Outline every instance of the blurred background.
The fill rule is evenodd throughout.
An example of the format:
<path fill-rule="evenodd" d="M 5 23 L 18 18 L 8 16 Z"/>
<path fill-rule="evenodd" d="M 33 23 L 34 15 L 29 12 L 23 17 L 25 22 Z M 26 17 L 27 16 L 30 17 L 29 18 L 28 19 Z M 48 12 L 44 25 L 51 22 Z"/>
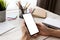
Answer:
<path fill-rule="evenodd" d="M 31 4 L 31 5 L 29 6 L 34 8 L 36 5 L 40 7 L 50 11 L 56 14 L 60 15 L 60 0 L 9 0 L 5 0 L 7 4 L 7 11 L 8 9 L 7 13 L 7 17 L 14 17 L 12 18 L 16 17 L 16 14 L 17 16 L 19 12 L 18 7 L 16 4 L 18 1 L 20 1 L 22 5 L 22 7 L 23 5 L 24 7 L 27 2 Z"/>
<path fill-rule="evenodd" d="M 41 7 L 45 9 L 55 13 L 56 14 L 60 15 L 60 0 L 37 0 L 37 6 Z"/>
<path fill-rule="evenodd" d="M 5 0 L 7 4 L 7 7 L 6 16 L 9 17 L 15 18 L 19 13 L 19 10 L 17 9 L 19 9 L 17 5 L 15 4 L 19 1 L 20 1 L 23 7 L 24 5 L 25 7 L 26 3 L 30 3 L 30 6 L 28 7 L 32 7 L 36 6 L 37 2 L 37 0 Z"/>

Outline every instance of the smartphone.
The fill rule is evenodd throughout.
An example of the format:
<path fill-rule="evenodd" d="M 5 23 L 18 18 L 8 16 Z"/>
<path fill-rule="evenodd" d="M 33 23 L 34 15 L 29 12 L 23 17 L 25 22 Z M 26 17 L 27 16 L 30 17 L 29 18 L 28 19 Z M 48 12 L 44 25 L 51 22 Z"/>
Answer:
<path fill-rule="evenodd" d="M 29 33 L 31 34 L 29 35 L 33 35 L 39 32 L 37 25 L 36 25 L 32 16 L 31 13 L 27 13 L 29 14 L 23 14 L 23 17 L 25 21 L 26 25 L 27 28 Z"/>

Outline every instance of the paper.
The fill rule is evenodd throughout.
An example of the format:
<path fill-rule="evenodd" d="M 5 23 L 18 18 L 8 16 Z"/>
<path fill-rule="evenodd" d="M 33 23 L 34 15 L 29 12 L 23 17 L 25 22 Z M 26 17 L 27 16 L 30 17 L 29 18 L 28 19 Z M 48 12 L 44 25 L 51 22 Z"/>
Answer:
<path fill-rule="evenodd" d="M 7 32 L 16 27 L 13 23 L 15 21 L 5 21 L 7 22 L 0 23 L 0 35 L 1 35 Z"/>

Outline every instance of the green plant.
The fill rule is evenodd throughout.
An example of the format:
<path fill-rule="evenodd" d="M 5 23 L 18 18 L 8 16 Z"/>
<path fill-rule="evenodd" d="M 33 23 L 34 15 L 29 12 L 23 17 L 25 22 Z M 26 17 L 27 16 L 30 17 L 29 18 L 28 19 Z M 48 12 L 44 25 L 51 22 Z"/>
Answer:
<path fill-rule="evenodd" d="M 6 8 L 6 2 L 4 0 L 0 0 L 0 11 L 7 9 Z"/>

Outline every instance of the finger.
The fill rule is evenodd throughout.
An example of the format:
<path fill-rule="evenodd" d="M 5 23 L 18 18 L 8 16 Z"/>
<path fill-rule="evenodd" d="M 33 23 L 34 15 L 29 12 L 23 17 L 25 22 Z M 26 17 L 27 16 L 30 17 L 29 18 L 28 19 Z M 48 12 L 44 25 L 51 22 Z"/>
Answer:
<path fill-rule="evenodd" d="M 22 25 L 22 29 L 21 27 L 23 33 L 24 33 L 28 30 L 27 29 L 25 25 L 25 22 L 23 21 L 21 25 Z"/>
<path fill-rule="evenodd" d="M 28 31 L 26 27 L 23 27 L 22 32 L 23 30 L 23 37 L 22 38 L 26 40 L 30 39 L 30 36 Z"/>
<path fill-rule="evenodd" d="M 23 33 L 29 34 L 28 33 L 28 32 L 27 28 L 25 24 L 25 22 L 23 22 L 22 26 L 23 24 L 22 29 Z"/>
<path fill-rule="evenodd" d="M 43 24 L 41 21 L 40 23 L 35 23 L 39 26 L 42 26 Z"/>
<path fill-rule="evenodd" d="M 36 38 L 40 37 L 40 33 L 38 33 L 30 37 L 33 39 L 37 39 Z"/>
<path fill-rule="evenodd" d="M 29 35 L 25 33 L 22 37 L 22 40 L 30 40 L 30 36 Z"/>
<path fill-rule="evenodd" d="M 41 26 L 40 23 L 36 23 L 37 26 Z"/>
<path fill-rule="evenodd" d="M 21 26 L 25 28 L 25 24 L 23 20 L 21 23 Z"/>
<path fill-rule="evenodd" d="M 40 23 L 36 23 L 37 27 L 39 30 L 40 33 L 41 24 Z"/>
<path fill-rule="evenodd" d="M 47 27 L 42 23 L 36 23 L 36 24 L 38 28 L 42 28 Z"/>

